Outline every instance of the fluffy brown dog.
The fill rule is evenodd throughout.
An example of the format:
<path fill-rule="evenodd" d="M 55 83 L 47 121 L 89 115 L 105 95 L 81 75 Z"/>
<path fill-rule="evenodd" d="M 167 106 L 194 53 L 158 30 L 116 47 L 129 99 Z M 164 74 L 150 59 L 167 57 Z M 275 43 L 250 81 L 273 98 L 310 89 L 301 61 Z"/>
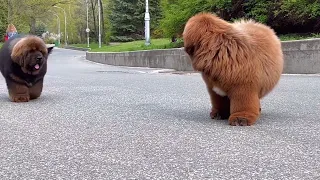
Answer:
<path fill-rule="evenodd" d="M 243 20 L 233 23 L 229 23 L 210 13 L 199 13 L 189 19 L 186 24 L 183 34 L 185 51 L 192 60 L 192 65 L 195 70 L 200 71 L 205 82 L 209 93 L 212 105 L 212 110 L 210 114 L 212 119 L 220 117 L 223 119 L 228 118 L 230 125 L 238 125 L 242 126 L 253 125 L 259 117 L 261 112 L 260 103 L 260 99 L 267 95 L 277 85 L 283 70 L 283 55 L 280 41 L 272 29 L 265 25 L 255 22 L 251 20 L 247 21 Z"/>
<path fill-rule="evenodd" d="M 36 36 L 28 35 L 29 36 L 20 37 L 18 36 L 10 38 L 2 47 L 0 51 L 0 70 L 6 81 L 7 86 L 9 93 L 10 100 L 14 102 L 26 102 L 32 99 L 38 98 L 41 94 L 43 87 L 43 82 L 47 69 L 47 59 L 53 48 L 54 47 L 46 47 L 46 45 L 42 39 Z"/>

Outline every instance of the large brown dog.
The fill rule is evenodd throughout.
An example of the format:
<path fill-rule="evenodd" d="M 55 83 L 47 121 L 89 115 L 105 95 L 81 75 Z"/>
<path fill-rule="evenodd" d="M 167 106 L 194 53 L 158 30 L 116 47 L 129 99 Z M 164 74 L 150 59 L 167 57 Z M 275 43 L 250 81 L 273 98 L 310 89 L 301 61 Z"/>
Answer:
<path fill-rule="evenodd" d="M 201 72 L 209 93 L 212 105 L 212 110 L 210 114 L 212 119 L 220 117 L 223 119 L 228 118 L 230 125 L 238 125 L 242 126 L 253 125 L 260 116 L 260 99 L 267 95 L 277 85 L 283 70 L 283 55 L 280 41 L 272 29 L 265 25 L 249 20 L 241 20 L 234 23 L 229 23 L 213 14 L 209 13 L 199 13 L 189 19 L 186 24 L 183 34 L 185 51 L 192 60 L 192 65 L 194 69 Z"/>
<path fill-rule="evenodd" d="M 0 51 L 0 70 L 6 81 L 7 86 L 9 93 L 10 100 L 14 102 L 27 102 L 31 99 L 35 99 L 40 96 L 43 88 L 43 82 L 47 69 L 47 59 L 53 48 L 54 47 L 47 47 L 43 40 L 36 36 L 29 35 L 25 36 L 18 36 L 10 38 L 2 47 Z"/>

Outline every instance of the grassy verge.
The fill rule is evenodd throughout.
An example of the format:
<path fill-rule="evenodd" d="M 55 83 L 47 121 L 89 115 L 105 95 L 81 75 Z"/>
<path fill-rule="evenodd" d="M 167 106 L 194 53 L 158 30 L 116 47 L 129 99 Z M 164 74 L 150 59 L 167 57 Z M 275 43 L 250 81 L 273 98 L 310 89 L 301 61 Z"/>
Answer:
<path fill-rule="evenodd" d="M 165 38 L 161 39 L 151 39 L 151 45 L 147 46 L 146 47 L 145 42 L 144 40 L 129 42 L 116 44 L 114 45 L 103 45 L 100 49 L 96 43 L 90 44 L 91 52 L 114 52 L 133 51 L 141 50 L 160 49 L 165 49 L 181 47 L 183 45 L 181 41 L 177 41 L 176 43 L 171 43 L 171 39 L 168 39 Z M 87 44 L 73 44 L 72 46 L 78 47 L 87 48 Z"/>
<path fill-rule="evenodd" d="M 105 45 L 103 44 L 101 48 L 99 48 L 97 43 L 94 43 L 90 44 L 91 52 L 114 52 L 135 51 L 142 50 L 161 49 L 165 49 L 182 47 L 184 45 L 183 44 L 182 40 L 179 40 L 175 43 L 171 43 L 171 39 L 161 38 L 163 39 L 151 39 L 151 45 L 147 46 L 145 45 L 145 41 L 143 40 L 130 42 L 122 43 L 117 43 L 110 45 Z M 320 38 L 320 34 L 288 34 L 284 35 L 279 35 L 280 41 L 298 40 L 312 38 Z M 87 44 L 72 44 L 72 46 L 84 48 L 87 48 Z"/>
<path fill-rule="evenodd" d="M 320 38 L 320 34 L 316 34 L 312 33 L 313 34 L 293 34 L 279 35 L 280 40 L 283 41 L 298 40 L 306 39 L 315 38 Z"/>

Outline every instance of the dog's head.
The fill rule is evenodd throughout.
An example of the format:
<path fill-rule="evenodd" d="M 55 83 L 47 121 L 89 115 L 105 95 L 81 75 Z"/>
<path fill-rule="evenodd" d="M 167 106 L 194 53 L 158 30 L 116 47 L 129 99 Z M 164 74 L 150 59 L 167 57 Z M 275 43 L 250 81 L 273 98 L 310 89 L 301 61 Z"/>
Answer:
<path fill-rule="evenodd" d="M 188 19 L 183 32 L 184 45 L 184 49 L 189 56 L 192 57 L 194 56 L 196 52 L 199 48 L 204 47 L 209 48 L 208 45 L 213 43 L 210 41 L 218 41 L 219 36 L 223 34 L 228 31 L 229 28 L 231 27 L 230 24 L 221 19 L 217 16 L 215 14 L 202 12 L 195 15 Z"/>
<path fill-rule="evenodd" d="M 232 27 L 232 25 L 215 15 L 216 14 L 202 12 L 195 15 L 189 18 L 185 26 L 183 34 L 184 44 L 184 50 L 189 56 L 191 60 L 193 68 L 198 71 L 206 72 L 213 71 L 212 67 L 217 63 L 221 61 L 228 54 L 231 49 L 226 46 L 229 46 L 231 41 L 230 34 Z"/>
<path fill-rule="evenodd" d="M 53 47 L 47 47 L 44 41 L 40 38 L 36 36 L 32 36 L 30 35 L 28 36 L 14 40 L 10 43 L 14 44 L 12 46 L 11 57 L 13 61 L 19 65 L 24 73 L 35 75 L 39 73 L 45 64 L 46 65 L 49 54 L 52 52 Z"/>

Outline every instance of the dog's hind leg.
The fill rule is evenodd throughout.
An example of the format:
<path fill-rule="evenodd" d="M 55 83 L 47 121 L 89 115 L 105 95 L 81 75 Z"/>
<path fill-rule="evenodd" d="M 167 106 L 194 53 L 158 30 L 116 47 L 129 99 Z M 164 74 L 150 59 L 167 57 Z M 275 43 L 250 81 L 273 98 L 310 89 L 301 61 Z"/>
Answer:
<path fill-rule="evenodd" d="M 211 101 L 212 107 L 211 111 L 210 116 L 212 119 L 228 119 L 230 115 L 230 101 L 228 97 L 226 96 L 223 97 L 215 93 L 213 90 L 208 88 L 208 91 L 210 95 L 210 99 Z"/>
<path fill-rule="evenodd" d="M 203 74 L 202 76 L 206 84 L 207 90 L 210 96 L 210 99 L 212 107 L 210 114 L 210 117 L 213 119 L 228 119 L 230 115 L 230 101 L 228 97 L 226 96 L 223 97 L 219 95 L 213 91 L 213 85 L 207 76 Z"/>

